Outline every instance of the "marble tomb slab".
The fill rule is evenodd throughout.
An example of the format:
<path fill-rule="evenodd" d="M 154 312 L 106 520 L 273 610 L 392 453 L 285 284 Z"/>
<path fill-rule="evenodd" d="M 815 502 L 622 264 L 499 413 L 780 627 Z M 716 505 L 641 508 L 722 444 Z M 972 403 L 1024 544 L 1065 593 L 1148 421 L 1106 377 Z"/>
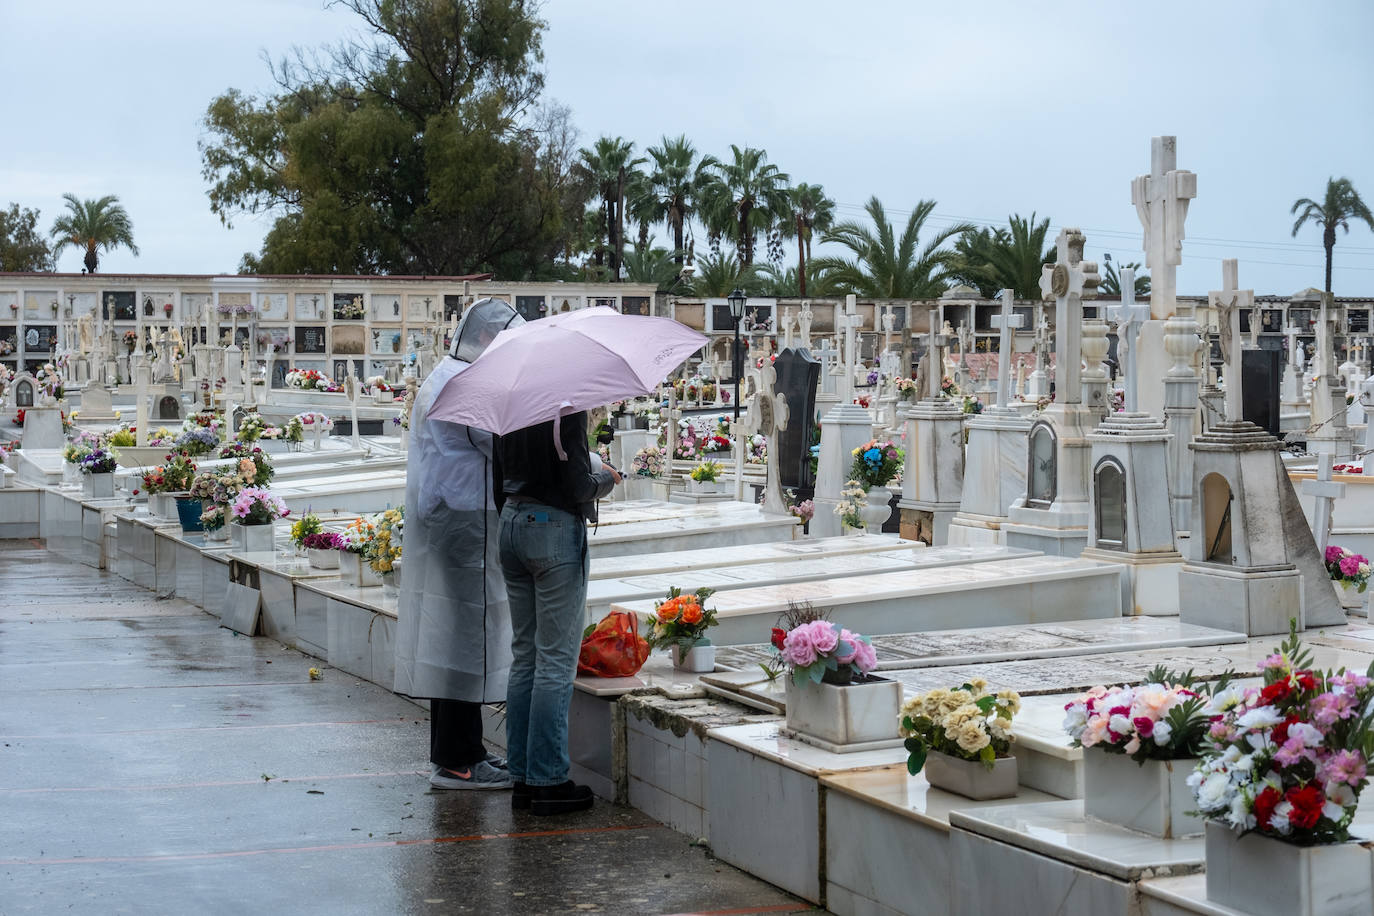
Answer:
<path fill-rule="evenodd" d="M 716 547 L 665 553 L 645 553 L 592 559 L 590 580 L 639 576 L 704 569 L 720 569 L 734 566 L 807 557 L 882 554 L 896 556 L 909 552 L 928 549 L 922 542 L 901 540 L 894 536 L 858 535 L 860 536 L 805 539 L 724 548 Z"/>

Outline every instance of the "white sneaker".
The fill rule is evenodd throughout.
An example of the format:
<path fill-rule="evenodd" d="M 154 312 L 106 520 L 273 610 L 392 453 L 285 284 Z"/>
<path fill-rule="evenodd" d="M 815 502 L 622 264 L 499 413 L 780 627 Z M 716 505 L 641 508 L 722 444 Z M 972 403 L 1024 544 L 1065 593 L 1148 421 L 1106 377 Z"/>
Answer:
<path fill-rule="evenodd" d="M 429 781 L 432 787 L 443 789 L 466 790 L 490 790 L 509 789 L 513 787 L 513 780 L 506 771 L 497 769 L 484 760 L 468 767 L 454 770 L 445 769 L 435 765 Z"/>

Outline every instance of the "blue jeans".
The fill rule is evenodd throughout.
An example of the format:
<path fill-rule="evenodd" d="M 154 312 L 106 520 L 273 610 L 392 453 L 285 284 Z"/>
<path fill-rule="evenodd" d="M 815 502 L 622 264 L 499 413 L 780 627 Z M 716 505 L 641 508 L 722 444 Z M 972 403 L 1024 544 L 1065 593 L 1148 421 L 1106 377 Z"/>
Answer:
<path fill-rule="evenodd" d="M 586 526 L 580 516 L 536 503 L 507 503 L 501 515 L 500 556 L 510 601 L 513 659 L 508 687 L 506 720 L 508 765 L 512 778 L 531 786 L 555 786 L 569 780 L 568 715 L 580 645 L 589 570 Z"/>

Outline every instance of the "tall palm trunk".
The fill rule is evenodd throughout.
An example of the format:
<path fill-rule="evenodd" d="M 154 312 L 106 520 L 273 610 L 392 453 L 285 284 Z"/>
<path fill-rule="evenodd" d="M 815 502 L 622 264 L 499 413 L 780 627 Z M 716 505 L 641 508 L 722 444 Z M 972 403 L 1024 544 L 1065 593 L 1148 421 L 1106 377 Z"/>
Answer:
<path fill-rule="evenodd" d="M 739 215 L 739 233 L 738 246 L 742 267 L 752 266 L 754 251 L 753 236 L 748 230 L 749 215 L 752 208 L 748 203 L 744 203 L 740 206 Z"/>
<path fill-rule="evenodd" d="M 798 273 L 799 293 L 800 297 L 806 297 L 806 260 L 804 236 L 804 221 L 801 215 L 797 214 L 796 219 L 798 246 Z"/>
<path fill-rule="evenodd" d="M 672 224 L 674 236 L 674 261 L 680 270 L 684 262 L 683 248 L 684 240 L 684 219 L 680 209 L 675 206 L 670 211 L 670 220 Z"/>
<path fill-rule="evenodd" d="M 616 239 L 611 251 L 611 282 L 617 282 L 620 278 L 620 270 L 623 251 L 624 225 L 624 186 L 625 169 L 622 165 L 618 171 L 616 186 Z"/>
<path fill-rule="evenodd" d="M 98 255 L 95 243 L 92 243 L 87 246 L 83 261 L 88 273 L 92 274 L 96 273 L 98 262 Z M 1329 286 L 1329 255 L 1328 257 L 1328 288 Z"/>
<path fill-rule="evenodd" d="M 1323 242 L 1326 256 L 1325 267 L 1325 291 L 1329 293 L 1332 289 L 1333 251 L 1336 239 L 1335 225 L 1334 223 L 1325 227 L 1323 234 Z"/>

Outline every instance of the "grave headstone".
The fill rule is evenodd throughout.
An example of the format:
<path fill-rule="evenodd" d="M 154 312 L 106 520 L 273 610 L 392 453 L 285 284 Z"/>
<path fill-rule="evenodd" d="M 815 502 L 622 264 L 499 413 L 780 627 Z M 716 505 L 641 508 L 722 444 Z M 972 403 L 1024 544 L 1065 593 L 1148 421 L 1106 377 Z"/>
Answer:
<path fill-rule="evenodd" d="M 777 390 L 785 398 L 788 408 L 789 424 L 779 432 L 777 455 L 770 453 L 769 463 L 777 462 L 780 484 L 785 487 L 809 493 L 815 487 L 815 476 L 811 468 L 810 455 L 816 406 L 816 396 L 821 364 L 805 349 L 784 349 L 773 364 L 777 374 Z M 810 498 L 799 493 L 798 500 Z"/>
<path fill-rule="evenodd" d="M 30 378 L 21 378 L 16 379 L 14 386 L 14 403 L 17 408 L 32 408 L 35 404 L 35 397 L 36 383 Z"/>
<path fill-rule="evenodd" d="M 158 399 L 154 420 L 181 420 L 181 400 L 173 395 L 164 395 Z"/>
<path fill-rule="evenodd" d="M 1247 349 L 1241 353 L 1242 415 L 1244 419 L 1255 424 L 1273 436 L 1280 437 L 1280 355 L 1278 351 L 1259 349 Z"/>

